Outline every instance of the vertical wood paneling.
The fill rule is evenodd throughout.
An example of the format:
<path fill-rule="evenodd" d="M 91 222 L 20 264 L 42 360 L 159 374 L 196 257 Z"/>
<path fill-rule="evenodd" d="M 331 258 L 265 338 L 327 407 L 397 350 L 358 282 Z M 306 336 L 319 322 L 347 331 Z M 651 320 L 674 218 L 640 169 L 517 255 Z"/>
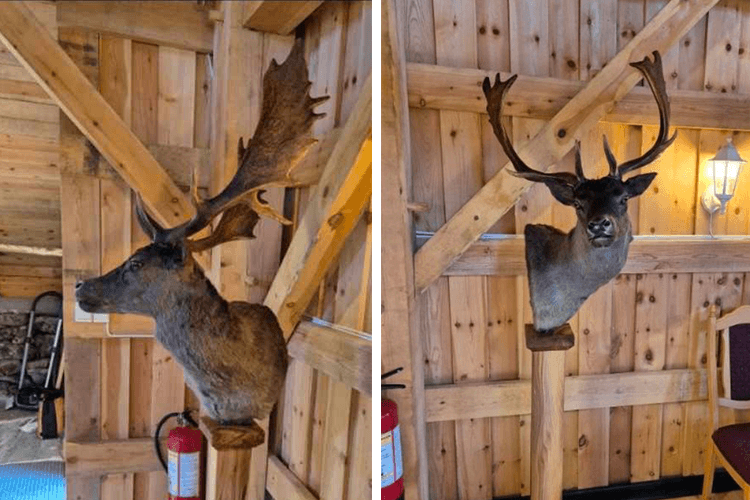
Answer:
<path fill-rule="evenodd" d="M 312 83 L 311 95 L 330 95 L 331 99 L 316 108 L 316 112 L 326 112 L 326 117 L 317 121 L 313 128 L 314 135 L 324 134 L 334 126 L 339 115 L 340 103 L 340 93 L 342 89 L 341 74 L 346 40 L 347 6 L 341 3 L 332 3 L 321 6 L 306 23 L 305 41 L 310 79 Z M 315 492 L 320 493 L 323 482 L 322 471 L 325 442 L 325 432 L 328 416 L 327 411 L 329 399 L 336 395 L 331 391 L 332 383 L 328 376 L 315 372 L 315 396 L 310 402 L 311 406 L 309 411 L 312 416 L 312 425 L 309 429 L 309 449 L 307 457 L 308 486 Z M 336 293 L 325 289 L 325 299 L 318 307 L 318 314 L 333 320 L 335 303 L 332 298 Z M 327 283 L 335 285 L 335 275 L 327 277 Z M 308 372 L 308 368 L 301 368 L 297 366 L 296 371 Z M 320 306 L 325 304 L 330 304 L 330 309 Z M 308 404 L 304 398 L 300 402 Z"/>
<path fill-rule="evenodd" d="M 668 281 L 663 274 L 638 275 L 636 301 L 634 369 L 638 371 L 662 370 L 665 364 L 666 350 L 667 302 L 667 289 Z M 659 479 L 660 475 L 662 424 L 662 405 L 642 405 L 633 407 L 631 466 L 631 477 L 634 482 Z"/>
<path fill-rule="evenodd" d="M 158 139 L 157 125 L 158 95 L 158 46 L 132 42 L 132 130 L 140 140 L 146 144 L 156 144 Z M 153 350 L 155 339 L 131 339 L 130 420 L 130 437 L 146 437 L 151 436 L 153 423 L 151 417 L 151 392 L 143 389 L 152 387 L 153 377 Z M 162 471 L 152 473 L 136 473 L 134 479 L 134 498 L 153 498 L 157 493 L 159 475 L 163 476 Z M 131 251 L 147 243 L 147 238 L 141 230 L 135 218 L 131 215 Z"/>
<path fill-rule="evenodd" d="M 740 287 L 745 286 L 745 275 L 651 274 L 619 276 L 610 287 L 610 305 L 596 307 L 572 319 L 577 336 L 576 353 L 566 358 L 566 373 L 626 372 L 630 370 L 699 368 L 704 364 L 706 303 L 720 302 L 727 309 L 742 301 Z M 664 0 L 583 0 L 571 3 L 554 0 L 492 2 L 476 0 L 467 4 L 475 9 L 476 65 L 486 70 L 508 70 L 526 75 L 590 80 L 668 1 Z M 566 413 L 564 482 L 567 488 L 701 473 L 706 415 L 703 402 L 612 409 L 602 414 Z M 628 203 L 635 234 L 708 234 L 708 219 L 699 202 L 708 180 L 704 176 L 705 160 L 712 157 L 730 134 L 743 157 L 750 157 L 750 141 L 741 133 L 680 130 L 677 141 L 656 163 L 639 171 L 659 173 L 645 195 Z M 746 93 L 743 74 L 749 74 L 750 9 L 737 0 L 723 0 L 663 57 L 667 89 L 709 90 L 715 92 Z M 528 376 L 530 363 L 519 333 L 531 316 L 524 277 L 505 282 L 495 277 L 476 282 L 474 294 L 484 289 L 488 375 L 492 379 Z M 474 67 L 474 47 L 456 41 L 466 13 L 447 0 L 409 3 L 407 46 L 416 47 L 409 60 L 459 67 Z M 441 198 L 442 185 L 435 184 L 436 177 L 461 189 L 473 181 L 474 166 L 452 173 L 458 155 L 462 161 L 471 156 L 430 150 L 438 131 L 445 143 L 461 121 L 445 121 L 446 113 L 412 109 L 412 142 L 423 145 L 425 162 L 414 162 L 415 202 Z M 493 495 L 528 493 L 528 416 L 520 416 L 515 433 L 509 420 L 492 419 L 491 432 Z M 466 321 L 473 313 L 455 308 L 451 283 L 450 303 L 438 286 L 433 287 L 423 333 L 428 365 L 435 375 L 428 383 L 450 383 L 450 367 L 468 350 L 456 351 L 456 315 Z M 520 200 L 512 220 L 507 216 L 492 228 L 493 232 L 521 232 L 526 223 L 549 223 L 567 231 L 575 221 L 573 212 L 554 202 L 543 185 L 535 186 Z M 653 142 L 658 127 L 607 125 L 583 141 L 595 150 L 593 161 L 583 161 L 589 178 L 602 166 L 601 132 L 606 131 L 615 154 L 621 162 L 637 156 Z M 434 453 L 430 487 L 437 499 L 451 496 L 452 440 L 441 439 L 439 429 L 451 429 L 456 423 L 429 424 Z M 750 221 L 746 208 L 750 192 L 742 189 L 742 176 L 737 193 L 729 205 L 727 215 L 713 217 L 715 234 L 747 234 Z M 483 116 L 480 120 L 481 160 L 485 178 L 507 161 Z M 514 145 L 529 139 L 542 122 L 512 119 Z M 444 221 L 431 215 L 443 209 L 439 201 L 428 201 L 430 213 L 415 215 L 416 224 L 434 232 Z M 592 321 L 610 322 L 606 336 L 583 339 L 583 332 Z M 412 27 L 434 8 L 435 34 Z M 568 450 L 570 422 L 575 422 L 575 452 Z M 460 470 L 461 446 L 473 446 L 470 437 L 464 443 L 456 430 Z M 553 169 L 572 169 L 572 154 Z M 723 422 L 741 418 L 740 414 L 722 413 Z M 493 346 L 503 343 L 506 352 L 498 354 Z M 508 325 L 515 309 L 515 328 Z M 450 320 L 443 311 L 450 304 Z M 445 353 L 452 343 L 453 357 Z"/>
<path fill-rule="evenodd" d="M 617 52 L 617 19 L 618 15 L 617 0 L 580 0 L 580 76 L 582 80 L 589 80 L 599 72 L 607 62 L 611 60 Z"/>
<path fill-rule="evenodd" d="M 102 414 L 101 431 L 102 439 L 127 439 L 129 432 L 130 339 L 102 339 L 102 379 L 101 410 Z M 130 254 L 131 232 L 131 198 L 130 189 L 122 183 L 104 178 L 101 182 L 101 229 L 102 271 L 106 272 L 120 265 Z M 132 65 L 132 41 L 102 36 L 100 43 L 100 74 L 99 78 L 100 92 L 124 120 L 129 123 L 132 115 L 131 97 Z M 129 500 L 133 498 L 134 474 L 107 475 L 102 479 L 101 490 L 103 498 Z"/>
<path fill-rule="evenodd" d="M 516 379 L 518 374 L 516 326 L 518 322 L 516 305 L 514 299 L 516 282 L 515 278 L 487 277 L 486 282 L 487 343 L 489 375 L 491 379 Z M 476 22 L 478 67 L 498 71 L 508 71 L 510 67 L 509 5 L 507 1 L 477 0 L 476 5 Z M 506 417 L 490 419 L 492 474 L 492 496 L 501 496 L 515 494 L 521 491 L 519 435 L 519 417 Z M 507 159 L 487 120 L 483 115 L 480 119 L 482 139 L 483 180 L 491 178 Z M 511 210 L 489 231 L 503 233 L 514 232 L 514 215 Z"/>
<path fill-rule="evenodd" d="M 635 327 L 635 316 L 636 282 L 635 275 L 620 275 L 614 279 L 612 298 L 612 315 L 611 358 L 610 369 L 611 373 L 629 372 L 633 370 Z M 615 407 L 610 410 L 609 479 L 611 484 L 630 482 L 631 441 L 632 407 Z"/>
<path fill-rule="evenodd" d="M 455 382 L 485 380 L 488 373 L 486 354 L 485 279 L 480 277 L 448 279 L 452 331 L 453 373 Z M 481 164 L 481 130 L 477 114 L 440 111 L 440 134 L 443 159 L 443 177 L 446 217 L 450 216 L 481 187 L 482 179 Z M 492 498 L 491 456 L 489 419 L 476 419 L 456 422 L 456 445 L 458 499 Z M 462 6 L 445 3 L 433 3 L 436 44 L 436 63 L 448 66 L 477 67 L 476 16 L 474 3 Z"/>
<path fill-rule="evenodd" d="M 580 309 L 578 315 L 578 348 L 579 374 L 607 373 L 610 369 L 611 335 L 612 325 L 612 300 L 613 286 L 610 282 L 590 296 Z M 601 486 L 608 484 L 610 429 L 609 412 L 606 408 L 578 411 L 578 488 Z M 601 135 L 609 131 L 607 127 L 599 126 L 581 138 L 581 156 L 586 176 L 590 178 L 600 177 L 608 171 L 603 160 L 603 150 L 601 146 Z"/>

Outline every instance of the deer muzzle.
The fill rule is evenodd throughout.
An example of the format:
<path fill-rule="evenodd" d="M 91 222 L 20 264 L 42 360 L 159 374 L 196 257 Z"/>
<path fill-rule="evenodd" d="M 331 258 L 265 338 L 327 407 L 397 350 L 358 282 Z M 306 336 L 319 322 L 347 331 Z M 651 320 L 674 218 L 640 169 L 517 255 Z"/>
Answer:
<path fill-rule="evenodd" d="M 81 308 L 84 312 L 95 313 L 106 312 L 107 302 L 102 294 L 97 282 L 97 279 L 91 279 L 89 280 L 76 282 L 75 289 L 76 300 Z"/>
<path fill-rule="evenodd" d="M 608 246 L 613 242 L 615 230 L 615 225 L 611 218 L 604 216 L 589 221 L 586 229 L 589 240 L 596 246 L 600 247 L 604 246 Z"/>

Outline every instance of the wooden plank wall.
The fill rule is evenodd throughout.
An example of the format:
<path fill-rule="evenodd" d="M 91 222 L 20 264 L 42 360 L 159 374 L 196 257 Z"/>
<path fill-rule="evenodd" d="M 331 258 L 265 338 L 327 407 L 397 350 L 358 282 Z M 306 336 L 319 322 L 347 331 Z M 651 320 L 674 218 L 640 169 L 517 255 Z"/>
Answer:
<path fill-rule="evenodd" d="M 148 437 L 163 414 L 198 405 L 196 399 L 184 386 L 182 370 L 153 338 L 127 338 L 127 332 L 117 332 L 122 338 L 104 338 L 104 325 L 72 322 L 72 301 L 67 302 L 65 328 L 69 338 L 67 391 L 68 441 L 90 442 Z M 204 148 L 209 147 L 212 80 L 207 54 L 62 27 L 59 40 L 144 144 Z M 276 454 L 274 472 L 286 464 L 309 494 L 332 499 L 371 497 L 371 397 L 297 362 L 293 362 L 287 380 L 287 387 L 277 409 L 276 432 L 269 433 L 269 456 Z M 62 177 L 64 274 L 65 297 L 72 297 L 74 281 L 111 270 L 147 241 L 134 218 L 132 191 L 117 178 L 92 168 L 91 153 L 72 125 L 63 116 L 64 172 Z M 313 95 L 332 95 L 326 106 L 327 117 L 315 126 L 319 135 L 345 122 L 371 69 L 371 3 L 353 2 L 324 5 L 304 25 Z M 328 306 L 311 308 L 310 313 L 343 326 L 371 332 L 371 216 L 368 212 L 350 237 L 317 302 Z M 264 220 L 256 231 L 257 239 L 213 256 L 222 260 L 242 258 L 243 266 L 234 265 L 232 278 L 247 293 L 242 298 L 261 302 L 281 260 L 282 230 L 276 222 Z M 68 498 L 164 499 L 167 477 L 160 471 L 110 474 L 102 477 L 70 476 Z M 262 75 L 272 58 L 285 59 L 294 37 L 255 33 L 259 45 L 248 56 L 248 89 L 262 89 Z M 238 112 L 253 127 L 260 111 L 260 93 L 252 93 Z M 280 208 L 285 198 L 280 190 L 265 197 Z M 304 191 L 299 197 L 299 215 L 304 211 Z M 199 179 L 210 179 L 210 172 L 201 172 Z M 238 131 L 249 138 L 252 129 Z M 275 487 L 290 487 L 290 480 Z M 253 467 L 263 475 L 266 467 Z"/>
<path fill-rule="evenodd" d="M 0 47 L 0 243 L 18 245 L 59 249 L 61 245 L 59 151 L 59 114 L 56 106 L 19 63 L 5 48 Z M 10 253 L 0 255 L 0 297 L 31 297 L 48 290 L 61 290 L 61 258 L 41 258 L 26 254 Z M 29 2 L 34 13 L 55 37 L 57 33 L 56 9 L 52 2 Z"/>
<path fill-rule="evenodd" d="M 401 5 L 408 61 L 449 67 L 493 70 L 588 81 L 666 4 L 666 0 L 523 0 L 409 0 Z M 706 274 L 654 274 L 621 275 L 591 297 L 572 320 L 577 346 L 566 354 L 566 375 L 580 375 L 704 368 L 705 358 L 705 323 L 709 304 L 718 303 L 726 310 L 750 301 L 748 275 L 728 273 Z M 427 386 L 529 378 L 531 359 L 523 343 L 523 323 L 530 321 L 526 277 L 456 276 L 441 278 L 418 298 Z M 697 401 L 566 411 L 564 435 L 564 488 L 583 488 L 680 475 L 702 474 L 707 415 L 705 401 Z M 483 114 L 411 107 L 412 201 L 427 204 L 428 211 L 414 214 L 415 230 L 436 231 L 506 160 Z M 475 499 L 529 493 L 529 414 L 427 423 L 431 499 Z M 647 192 L 628 206 L 636 235 L 708 234 L 708 219 L 699 202 L 706 185 L 704 163 L 730 134 L 744 158 L 750 158 L 750 140 L 747 132 L 681 129 L 676 144 L 656 163 L 643 170 L 660 173 Z M 663 57 L 668 89 L 740 94 L 748 93 L 746 54 L 750 47 L 750 9 L 742 2 L 723 0 Z M 602 123 L 582 140 L 583 163 L 588 177 L 607 173 L 600 138 L 606 133 L 620 162 L 638 155 L 652 145 L 658 127 Z M 548 223 L 568 231 L 575 221 L 574 211 L 555 202 L 544 186 L 534 186 L 492 230 L 497 233 L 522 233 L 526 223 Z M 713 217 L 714 234 L 746 235 L 750 229 L 748 177 L 745 171 L 726 215 Z M 531 137 L 543 122 L 526 118 L 508 120 L 516 145 Z M 573 171 L 572 153 L 552 169 Z M 745 414 L 724 412 L 723 422 L 743 421 Z"/>
<path fill-rule="evenodd" d="M 292 360 L 287 378 L 283 399 L 276 421 L 278 439 L 275 450 L 281 460 L 314 497 L 336 499 L 370 498 L 372 490 L 371 469 L 371 397 L 336 381 L 299 361 Z M 306 49 L 313 95 L 328 94 L 332 98 L 319 108 L 328 115 L 315 124 L 315 134 L 321 134 L 345 123 L 371 70 L 372 58 L 371 46 L 372 4 L 368 2 L 332 3 L 322 5 L 305 23 Z M 307 313 L 339 325 L 366 332 L 372 332 L 371 287 L 371 216 L 368 211 L 349 237 L 336 265 L 320 288 L 320 293 Z M 303 213 L 307 189 L 299 193 L 296 213 L 298 218 Z"/>

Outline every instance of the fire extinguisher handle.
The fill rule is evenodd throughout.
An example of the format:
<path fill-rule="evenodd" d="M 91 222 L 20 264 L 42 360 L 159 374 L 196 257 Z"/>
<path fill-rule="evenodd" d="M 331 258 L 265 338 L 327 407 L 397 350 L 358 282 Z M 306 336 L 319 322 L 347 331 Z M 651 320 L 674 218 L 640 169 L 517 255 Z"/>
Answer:
<path fill-rule="evenodd" d="M 154 437 L 154 445 L 157 456 L 164 470 L 168 473 L 168 467 L 160 446 L 159 437 L 163 426 L 169 418 L 177 417 L 180 418 L 194 427 L 199 427 L 198 423 L 190 416 L 190 410 L 186 410 L 182 412 L 175 412 L 169 413 L 162 417 L 156 427 Z"/>
<path fill-rule="evenodd" d="M 158 423 L 155 430 L 154 439 L 154 443 L 155 451 L 160 462 L 165 471 L 168 472 L 168 467 L 160 446 L 159 437 L 163 426 L 169 418 L 180 416 L 180 412 L 172 412 L 164 415 Z"/>

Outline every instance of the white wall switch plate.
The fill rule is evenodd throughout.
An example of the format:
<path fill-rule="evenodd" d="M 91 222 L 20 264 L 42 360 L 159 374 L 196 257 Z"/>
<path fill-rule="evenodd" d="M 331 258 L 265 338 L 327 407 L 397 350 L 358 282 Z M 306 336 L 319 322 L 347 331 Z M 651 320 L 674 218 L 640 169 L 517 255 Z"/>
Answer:
<path fill-rule="evenodd" d="M 74 310 L 74 321 L 77 322 L 89 323 L 92 322 L 93 318 L 92 314 L 84 311 L 80 307 L 78 302 L 76 300 Z"/>

